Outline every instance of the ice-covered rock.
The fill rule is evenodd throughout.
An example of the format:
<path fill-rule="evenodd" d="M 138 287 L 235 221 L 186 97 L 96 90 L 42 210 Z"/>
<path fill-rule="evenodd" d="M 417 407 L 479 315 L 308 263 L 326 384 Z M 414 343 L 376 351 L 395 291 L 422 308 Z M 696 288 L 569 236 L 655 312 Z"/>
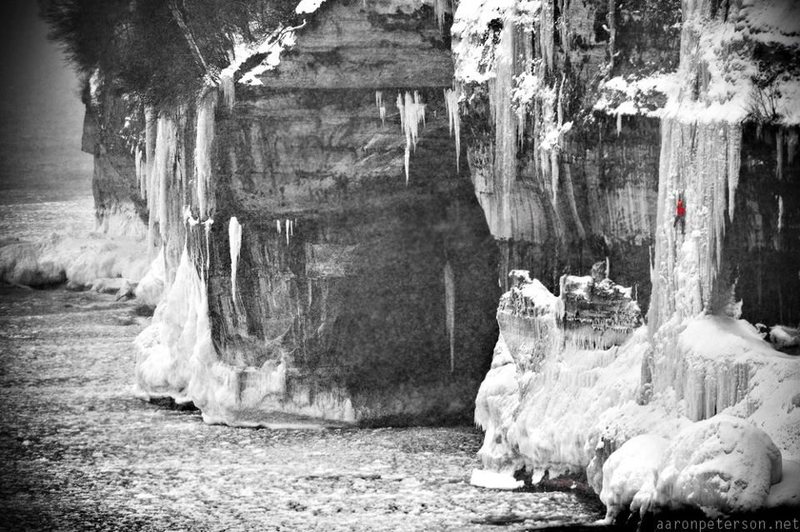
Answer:
<path fill-rule="evenodd" d="M 656 486 L 658 503 L 665 507 L 691 506 L 702 509 L 709 514 L 720 512 L 728 514 L 755 511 L 765 506 L 771 485 L 780 482 L 782 475 L 781 453 L 766 433 L 745 420 L 725 415 L 718 415 L 706 420 L 694 423 L 676 435 L 665 454 Z"/>
<path fill-rule="evenodd" d="M 135 290 L 135 284 L 124 278 L 119 277 L 115 278 L 104 278 L 96 279 L 91 285 L 90 290 L 108 294 L 115 294 L 120 296 L 131 293 Z"/>
<path fill-rule="evenodd" d="M 791 507 L 800 508 L 800 461 L 790 460 L 783 460 L 781 478 L 780 482 L 772 485 L 765 505 L 768 508 L 787 508 Z"/>
<path fill-rule="evenodd" d="M 476 400 L 475 420 L 486 432 L 484 444 L 479 453 L 485 468 L 504 470 L 525 466 L 538 478 L 548 470 L 551 476 L 568 471 L 582 471 L 593 457 L 599 436 L 595 436 L 594 445 L 585 445 L 590 434 L 599 435 L 605 427 L 596 425 L 604 412 L 611 408 L 627 404 L 634 406 L 640 378 L 640 366 L 648 346 L 645 329 L 641 329 L 620 347 L 624 338 L 622 334 L 610 341 L 607 349 L 587 349 L 588 346 L 607 345 L 604 336 L 606 330 L 623 320 L 630 337 L 630 329 L 639 323 L 638 309 L 628 290 L 607 280 L 597 283 L 590 277 L 563 276 L 560 296 L 555 295 L 525 271 L 514 271 L 510 274 L 513 286 L 501 299 L 497 315 L 500 331 L 491 369 L 482 384 Z M 593 313 L 594 318 L 587 323 L 581 321 L 581 310 Z M 587 330 L 576 332 L 577 326 L 586 326 Z"/>
<path fill-rule="evenodd" d="M 800 347 L 800 329 L 778 325 L 774 325 L 770 330 L 769 335 L 770 342 L 774 344 L 777 349 L 785 349 Z"/>
<path fill-rule="evenodd" d="M 766 433 L 745 420 L 721 414 L 711 418 L 688 425 L 670 440 L 649 434 L 635 437 L 626 442 L 608 458 L 603 467 L 603 485 L 600 496 L 607 508 L 607 521 L 611 521 L 620 512 L 627 509 L 634 512 L 664 509 L 698 508 L 710 515 L 751 512 L 769 505 L 777 506 L 791 504 L 791 498 L 788 494 L 797 481 L 789 467 L 787 483 L 780 485 L 783 473 L 781 453 Z M 777 485 L 773 494 L 770 488 Z"/>

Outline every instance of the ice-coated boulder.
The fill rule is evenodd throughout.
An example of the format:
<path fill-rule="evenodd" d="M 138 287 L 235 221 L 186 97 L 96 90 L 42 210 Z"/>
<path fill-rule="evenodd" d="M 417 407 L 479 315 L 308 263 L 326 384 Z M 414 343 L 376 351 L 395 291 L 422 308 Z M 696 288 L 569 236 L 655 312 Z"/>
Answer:
<path fill-rule="evenodd" d="M 699 508 L 710 514 L 754 511 L 764 506 L 772 484 L 780 482 L 782 474 L 782 462 L 781 453 L 766 433 L 745 420 L 726 415 L 719 415 L 693 424 L 678 433 L 665 453 L 656 488 L 658 502 L 661 506 L 670 507 L 690 506 Z"/>

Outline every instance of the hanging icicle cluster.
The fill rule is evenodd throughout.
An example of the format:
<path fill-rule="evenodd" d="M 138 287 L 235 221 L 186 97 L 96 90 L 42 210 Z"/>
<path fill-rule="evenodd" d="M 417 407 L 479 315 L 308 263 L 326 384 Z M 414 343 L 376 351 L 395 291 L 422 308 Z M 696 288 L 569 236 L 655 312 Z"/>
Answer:
<path fill-rule="evenodd" d="M 296 219 L 286 219 L 282 222 L 279 218 L 276 221 L 276 226 L 278 234 L 284 234 L 285 236 L 286 244 L 289 245 L 291 237 L 294 236 L 294 229 L 296 225 Z"/>
<path fill-rule="evenodd" d="M 401 124 L 401 128 L 405 135 L 406 140 L 405 157 L 405 170 L 406 184 L 408 184 L 409 174 L 410 155 L 412 150 L 416 148 L 419 134 L 419 123 L 424 125 L 425 119 L 425 104 L 421 102 L 421 99 L 418 91 L 414 91 L 413 95 L 407 91 L 405 94 L 398 94 L 397 101 L 397 106 L 400 113 Z"/>
<path fill-rule="evenodd" d="M 460 166 L 460 154 L 461 150 L 460 145 L 460 124 L 459 103 L 460 95 L 458 90 L 454 89 L 444 89 L 444 99 L 447 110 L 450 134 L 451 136 L 455 136 L 456 155 L 457 171 Z"/>

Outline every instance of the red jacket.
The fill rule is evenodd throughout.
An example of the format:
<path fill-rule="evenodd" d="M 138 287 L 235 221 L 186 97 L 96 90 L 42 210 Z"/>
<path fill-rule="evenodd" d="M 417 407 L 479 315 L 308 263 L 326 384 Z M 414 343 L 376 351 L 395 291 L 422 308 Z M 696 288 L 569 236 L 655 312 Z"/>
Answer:
<path fill-rule="evenodd" d="M 678 200 L 677 204 L 676 213 L 678 217 L 682 217 L 685 216 L 686 211 L 683 200 Z"/>

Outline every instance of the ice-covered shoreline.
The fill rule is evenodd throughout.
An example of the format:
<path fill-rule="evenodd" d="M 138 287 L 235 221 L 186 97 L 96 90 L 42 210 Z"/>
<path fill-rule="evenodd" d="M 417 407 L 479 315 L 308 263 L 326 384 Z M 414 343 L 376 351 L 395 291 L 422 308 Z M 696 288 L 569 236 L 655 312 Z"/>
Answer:
<path fill-rule="evenodd" d="M 143 225 L 133 212 L 118 212 L 106 215 L 99 221 L 92 216 L 93 199 L 88 197 L 67 200 L 4 205 L 2 232 L 0 238 L 0 281 L 10 284 L 32 287 L 47 287 L 66 283 L 69 289 L 80 290 L 88 289 L 110 293 L 114 292 L 121 296 L 131 296 L 138 283 L 143 279 L 151 268 L 151 257 L 146 244 Z M 154 307 L 161 296 L 151 288 L 142 301 Z"/>

